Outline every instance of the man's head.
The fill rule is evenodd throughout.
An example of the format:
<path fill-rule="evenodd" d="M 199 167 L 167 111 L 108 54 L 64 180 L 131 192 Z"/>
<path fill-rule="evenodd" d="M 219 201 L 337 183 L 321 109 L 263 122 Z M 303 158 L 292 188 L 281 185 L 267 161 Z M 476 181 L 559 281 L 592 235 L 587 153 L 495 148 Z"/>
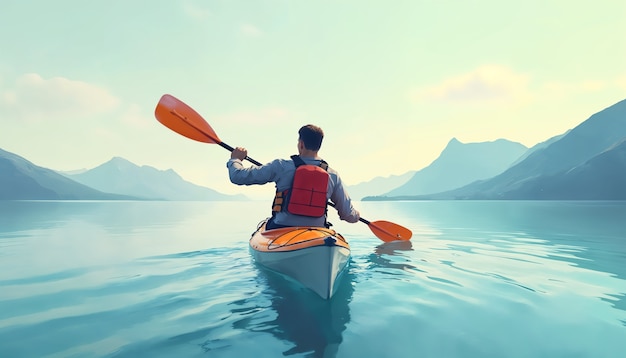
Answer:
<path fill-rule="evenodd" d="M 309 124 L 302 127 L 298 130 L 299 135 L 299 139 L 303 144 L 305 149 L 317 152 L 321 146 L 324 134 L 321 128 L 317 126 Z"/>

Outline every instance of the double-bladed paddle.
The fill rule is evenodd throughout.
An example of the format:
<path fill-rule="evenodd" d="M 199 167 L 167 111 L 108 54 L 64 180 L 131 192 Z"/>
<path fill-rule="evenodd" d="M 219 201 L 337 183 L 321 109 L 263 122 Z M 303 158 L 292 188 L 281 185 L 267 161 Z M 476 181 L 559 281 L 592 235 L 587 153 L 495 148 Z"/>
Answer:
<path fill-rule="evenodd" d="M 159 122 L 174 131 L 186 137 L 200 142 L 216 144 L 232 152 L 234 148 L 223 142 L 208 123 L 193 109 L 178 99 L 168 94 L 164 94 L 160 99 L 155 110 L 155 116 Z M 382 220 L 371 222 L 363 218 L 358 219 L 367 225 L 374 234 L 380 239 L 385 242 L 389 242 L 399 240 L 410 240 L 412 233 L 409 229 L 394 223 Z M 261 163 L 247 156 L 245 159 L 256 165 L 261 166 Z M 334 207 L 334 203 L 330 202 L 328 204 Z"/>

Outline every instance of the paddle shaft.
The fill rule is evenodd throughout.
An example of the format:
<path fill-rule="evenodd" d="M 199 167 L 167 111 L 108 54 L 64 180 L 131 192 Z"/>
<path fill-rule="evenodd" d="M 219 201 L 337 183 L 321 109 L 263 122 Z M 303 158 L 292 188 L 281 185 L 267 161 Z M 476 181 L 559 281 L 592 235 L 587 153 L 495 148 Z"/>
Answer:
<path fill-rule="evenodd" d="M 200 133 L 204 135 L 212 141 L 217 144 L 231 152 L 235 151 L 233 147 L 214 137 L 194 124 L 194 123 L 188 120 L 186 116 L 182 115 L 175 110 L 170 110 L 170 113 L 174 115 L 182 120 L 191 127 L 198 131 Z M 262 165 L 261 163 L 247 156 L 245 159 L 258 166 Z"/>
<path fill-rule="evenodd" d="M 232 152 L 234 151 L 234 148 L 223 142 L 220 142 L 216 144 L 218 144 L 223 147 Z M 258 166 L 260 166 L 263 164 L 253 159 L 248 156 L 247 155 L 244 159 L 249 161 L 254 164 Z"/>

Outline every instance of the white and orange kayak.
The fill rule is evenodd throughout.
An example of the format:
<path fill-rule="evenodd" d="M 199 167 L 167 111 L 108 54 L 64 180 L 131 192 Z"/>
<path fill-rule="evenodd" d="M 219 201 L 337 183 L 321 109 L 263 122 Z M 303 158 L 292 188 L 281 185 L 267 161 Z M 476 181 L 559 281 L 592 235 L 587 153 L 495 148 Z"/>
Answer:
<path fill-rule="evenodd" d="M 266 230 L 264 220 L 252 235 L 249 243 L 251 252 L 256 262 L 270 269 L 297 281 L 303 286 L 313 291 L 325 299 L 330 299 L 333 295 L 343 272 L 347 267 L 350 255 L 350 246 L 342 235 L 333 230 L 322 227 L 292 227 Z"/>

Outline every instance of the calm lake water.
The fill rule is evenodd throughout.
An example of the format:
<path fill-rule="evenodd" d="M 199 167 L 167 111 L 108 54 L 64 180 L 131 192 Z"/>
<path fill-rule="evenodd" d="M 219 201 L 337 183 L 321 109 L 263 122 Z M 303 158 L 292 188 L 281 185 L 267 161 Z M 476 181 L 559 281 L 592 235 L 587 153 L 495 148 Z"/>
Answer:
<path fill-rule="evenodd" d="M 336 296 L 327 302 L 253 263 L 246 243 L 258 222 L 268 214 L 269 202 L 93 202 L 0 202 L 0 357 L 475 357 L 624 357 L 626 353 L 626 202 L 527 202 L 523 201 L 361 202 L 355 203 L 367 220 L 389 220 L 410 228 L 415 233 L 411 242 L 382 244 L 363 223 L 349 224 L 330 219 L 352 245 L 352 261 Z"/>

